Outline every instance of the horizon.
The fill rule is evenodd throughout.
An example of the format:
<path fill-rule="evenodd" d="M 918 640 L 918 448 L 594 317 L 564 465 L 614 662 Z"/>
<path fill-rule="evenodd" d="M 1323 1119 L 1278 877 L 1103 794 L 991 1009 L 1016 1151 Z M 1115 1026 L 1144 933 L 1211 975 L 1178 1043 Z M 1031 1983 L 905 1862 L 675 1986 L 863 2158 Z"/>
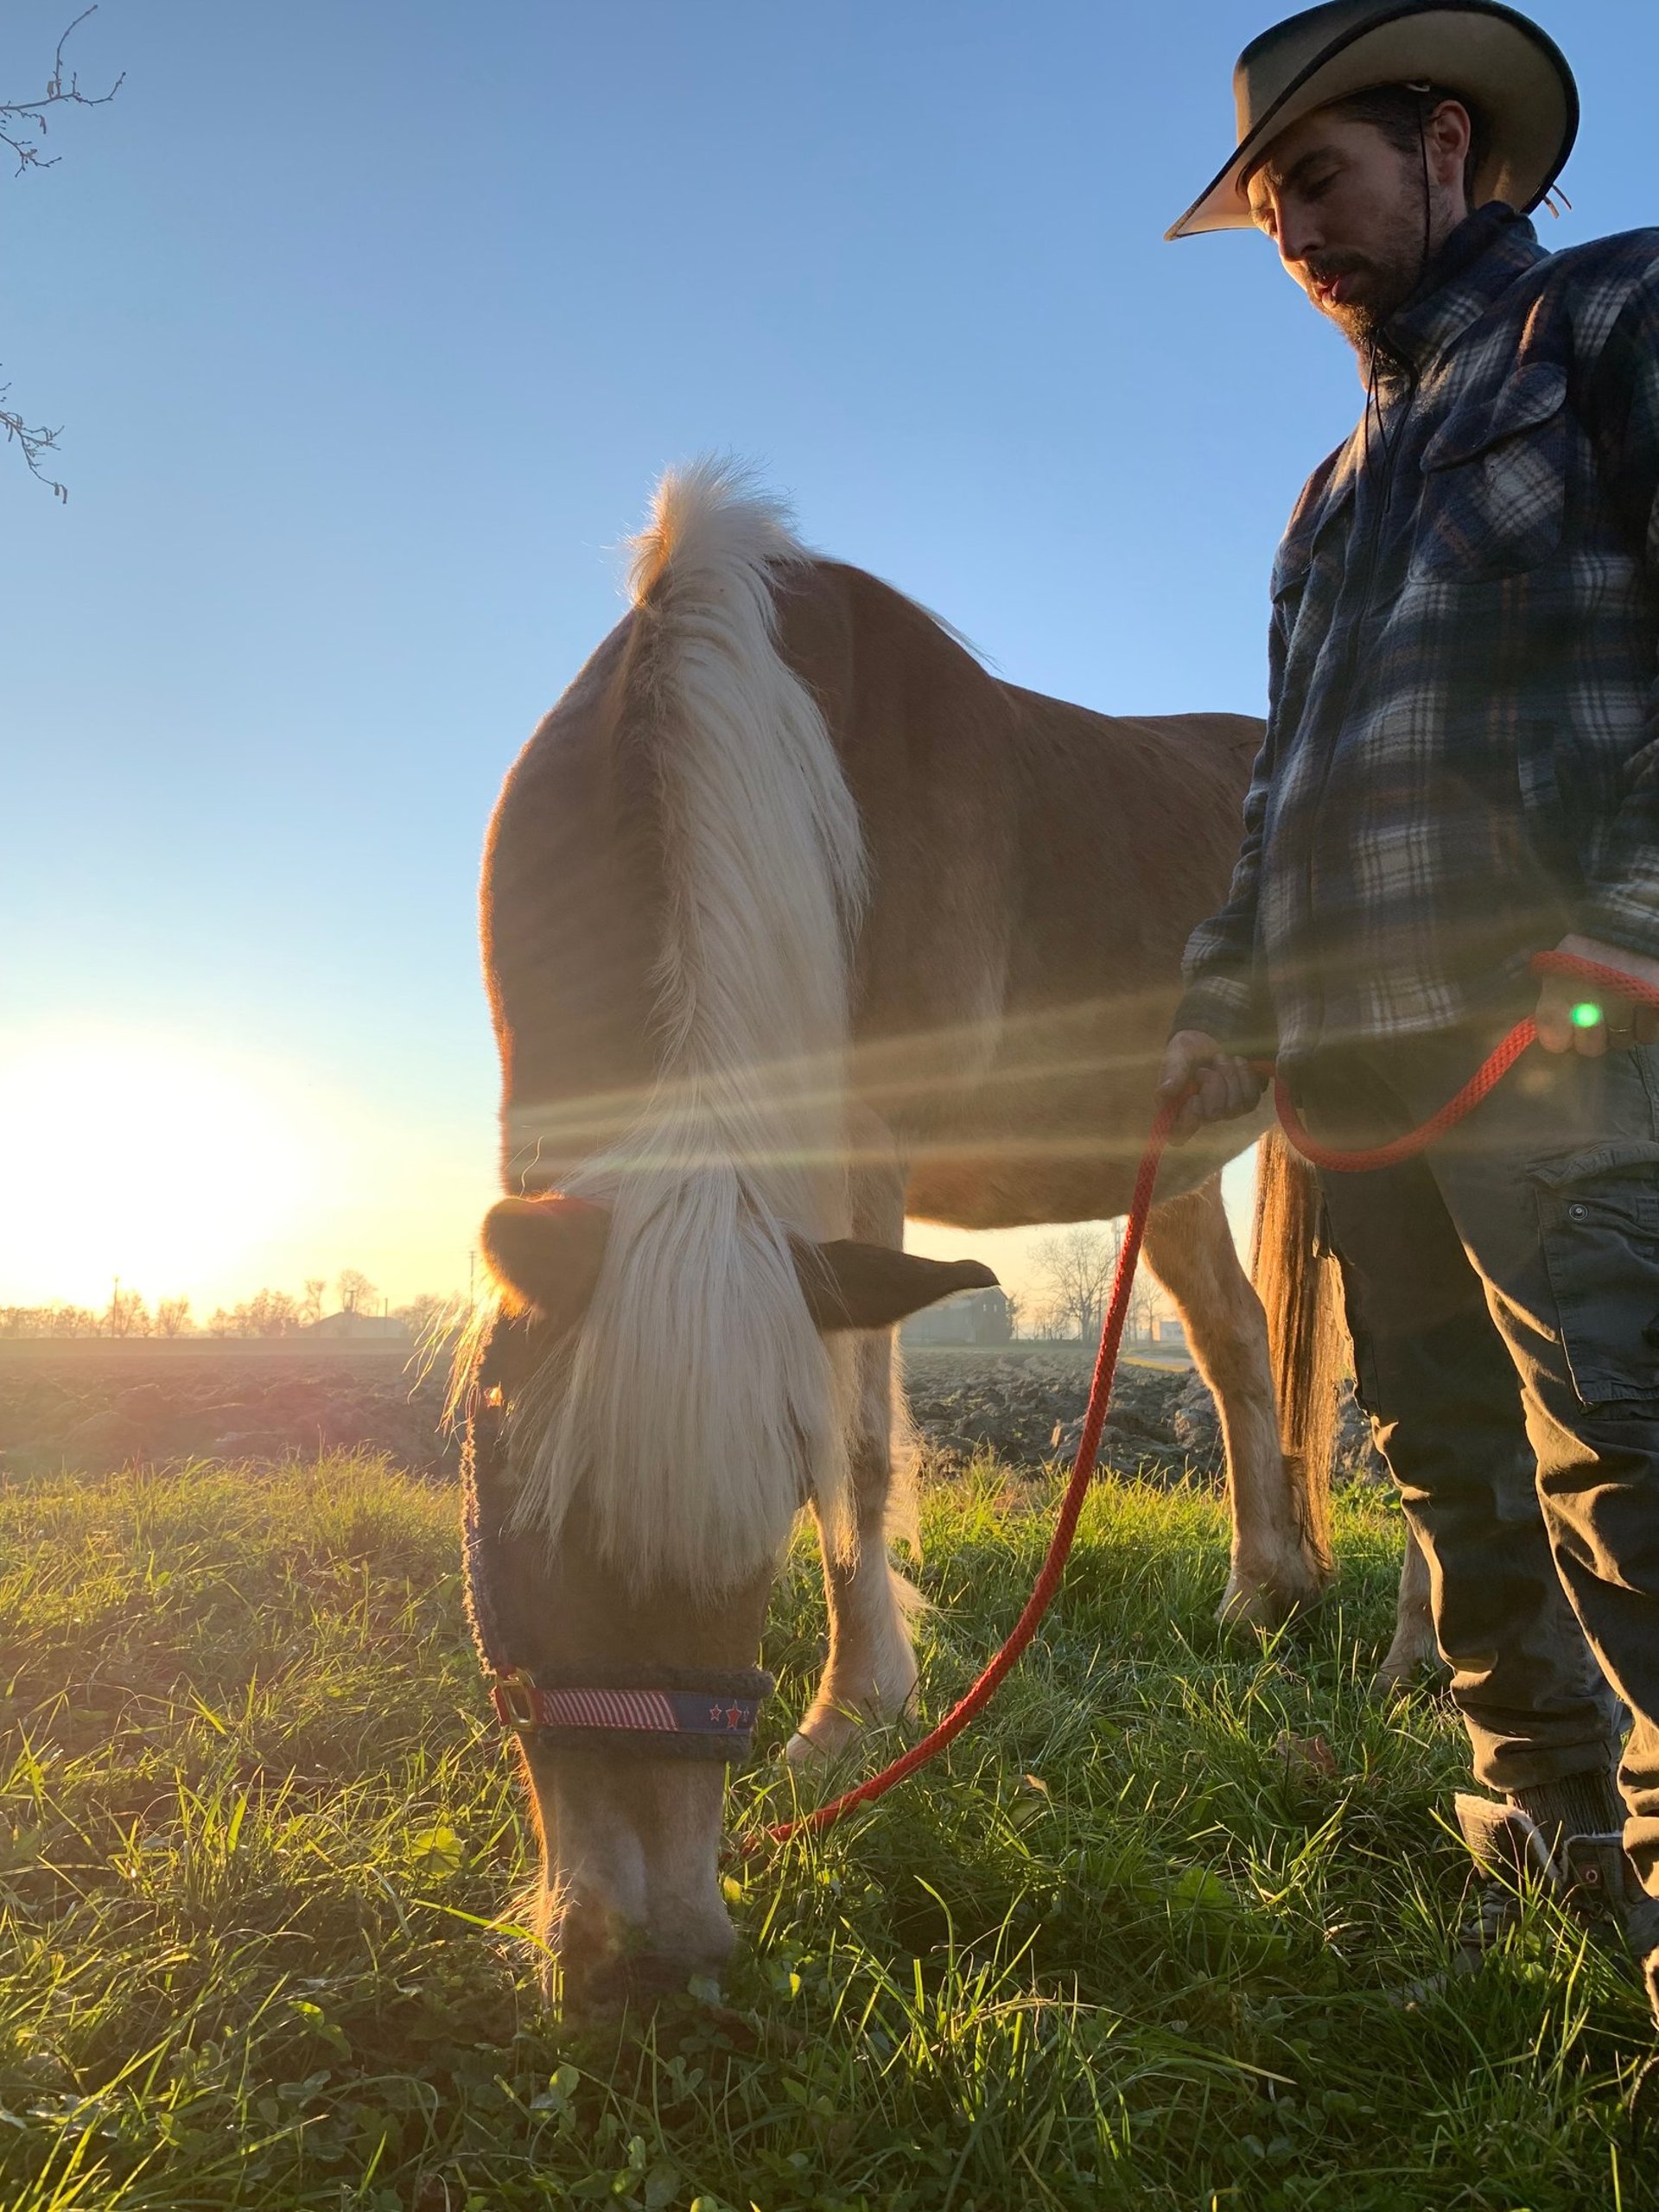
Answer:
<path fill-rule="evenodd" d="M 706 451 L 741 453 L 792 501 L 807 542 L 891 579 L 971 637 L 997 674 L 1118 714 L 1263 709 L 1270 559 L 1301 482 L 1360 412 L 1354 359 L 1249 235 L 1161 240 L 1230 145 L 1232 60 L 1274 11 L 1233 0 L 1119 22 L 1076 0 L 887 10 L 854 0 L 829 23 L 739 0 L 713 20 L 652 0 L 627 14 L 508 0 L 484 39 L 464 10 L 369 0 L 346 16 L 308 0 L 274 16 L 104 0 L 67 51 L 90 92 L 125 74 L 110 105 L 54 116 L 50 168 L 10 180 L 5 404 L 62 430 L 62 505 L 0 448 L 11 505 L 0 587 L 12 638 L 6 944 L 0 991 L 0 1306 L 99 1303 L 113 1277 L 205 1311 L 359 1268 L 395 1306 L 461 1288 L 496 1176 L 496 1065 L 476 956 L 476 880 L 484 824 L 512 757 L 619 615 L 620 549 L 664 467 Z M 1576 206 L 1540 234 L 1562 246 L 1648 219 L 1645 99 L 1659 20 L 1633 0 L 1535 8 L 1580 73 L 1585 126 L 1564 181 Z M 1040 1230 L 973 1234 L 916 1224 L 912 1249 L 984 1259 L 1027 1297 Z M 22 0 L 0 33 L 7 87 L 41 81 L 73 9 Z M 1249 1162 L 1228 1174 L 1236 1225 L 1248 1206 Z"/>

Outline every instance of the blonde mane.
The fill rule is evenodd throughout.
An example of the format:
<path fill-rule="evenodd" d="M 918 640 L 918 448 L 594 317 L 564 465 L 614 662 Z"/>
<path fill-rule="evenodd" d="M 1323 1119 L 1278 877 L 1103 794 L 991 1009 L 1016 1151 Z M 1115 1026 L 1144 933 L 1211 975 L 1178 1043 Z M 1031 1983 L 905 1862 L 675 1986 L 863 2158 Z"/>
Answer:
<path fill-rule="evenodd" d="M 832 1529 L 842 1520 L 845 1472 L 841 1387 L 799 1287 L 789 1239 L 837 1234 L 845 1203 L 841 1170 L 849 945 L 865 893 L 861 826 L 821 712 L 777 650 L 773 579 L 804 556 L 782 508 L 729 466 L 705 461 L 664 477 L 632 554 L 633 639 L 624 712 L 648 756 L 664 872 L 661 937 L 652 980 L 657 1080 L 626 1136 L 561 1181 L 613 1209 L 607 1256 L 588 1315 L 514 1413 L 520 1519 L 556 1535 L 580 1488 L 604 1551 L 644 1582 L 718 1589 L 770 1568 L 800 1505 L 810 1496 Z"/>

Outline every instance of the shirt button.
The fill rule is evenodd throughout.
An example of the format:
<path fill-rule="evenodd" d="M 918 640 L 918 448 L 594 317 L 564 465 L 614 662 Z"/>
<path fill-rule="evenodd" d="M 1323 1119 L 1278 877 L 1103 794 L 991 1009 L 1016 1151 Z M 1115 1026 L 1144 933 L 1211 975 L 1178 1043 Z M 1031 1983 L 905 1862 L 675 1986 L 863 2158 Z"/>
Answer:
<path fill-rule="evenodd" d="M 1569 1217 L 1576 1220 L 1587 1217 L 1588 1209 L 1585 1204 L 1574 1202 L 1567 1208 Z"/>

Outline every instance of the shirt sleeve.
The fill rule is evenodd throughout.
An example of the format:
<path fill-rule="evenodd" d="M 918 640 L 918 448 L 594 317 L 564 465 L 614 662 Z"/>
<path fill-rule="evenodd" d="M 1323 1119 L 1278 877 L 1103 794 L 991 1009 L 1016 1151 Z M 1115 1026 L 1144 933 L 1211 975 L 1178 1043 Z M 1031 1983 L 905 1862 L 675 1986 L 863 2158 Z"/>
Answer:
<path fill-rule="evenodd" d="M 1265 984 L 1256 960 L 1256 917 L 1266 814 L 1275 755 L 1274 728 L 1286 648 L 1282 617 L 1276 607 L 1269 635 L 1269 715 L 1266 736 L 1254 762 L 1243 809 L 1243 835 L 1225 905 L 1191 933 L 1183 958 L 1185 991 L 1172 1023 L 1172 1033 L 1183 1029 L 1203 1030 L 1235 1052 L 1254 1056 L 1270 1056 L 1274 1046 L 1273 1021 Z"/>
<path fill-rule="evenodd" d="M 1605 481 L 1628 523 L 1631 540 L 1643 562 L 1651 602 L 1659 607 L 1659 265 L 1653 267 L 1622 311 L 1598 362 L 1592 392 Z M 1613 818 L 1598 825 L 1577 925 L 1584 933 L 1649 957 L 1659 957 L 1659 638 L 1655 635 L 1655 674 L 1642 731 L 1619 765 Z"/>

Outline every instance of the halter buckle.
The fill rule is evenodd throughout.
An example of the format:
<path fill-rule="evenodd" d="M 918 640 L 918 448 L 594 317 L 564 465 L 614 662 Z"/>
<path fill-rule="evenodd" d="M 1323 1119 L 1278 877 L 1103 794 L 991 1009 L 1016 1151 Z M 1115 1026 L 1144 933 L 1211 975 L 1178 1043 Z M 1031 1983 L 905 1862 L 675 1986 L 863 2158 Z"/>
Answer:
<path fill-rule="evenodd" d="M 520 1668 L 495 1676 L 490 1694 L 499 1719 L 505 1727 L 517 1731 L 535 1728 L 538 1724 L 535 1686 L 526 1669 Z"/>

